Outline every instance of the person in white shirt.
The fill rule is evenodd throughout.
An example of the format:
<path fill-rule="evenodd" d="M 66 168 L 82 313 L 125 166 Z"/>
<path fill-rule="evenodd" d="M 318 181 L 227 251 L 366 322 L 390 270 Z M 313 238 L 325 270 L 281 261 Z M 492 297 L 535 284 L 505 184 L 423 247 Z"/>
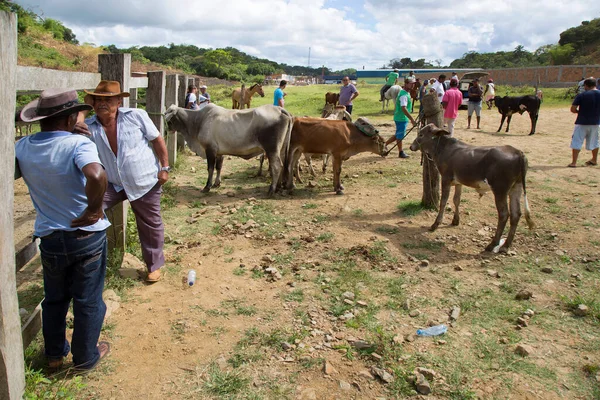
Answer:
<path fill-rule="evenodd" d="M 441 104 L 445 91 L 444 82 L 446 78 L 446 74 L 441 74 L 436 82 L 433 83 L 432 88 L 436 90 L 438 100 L 439 100 Z"/>

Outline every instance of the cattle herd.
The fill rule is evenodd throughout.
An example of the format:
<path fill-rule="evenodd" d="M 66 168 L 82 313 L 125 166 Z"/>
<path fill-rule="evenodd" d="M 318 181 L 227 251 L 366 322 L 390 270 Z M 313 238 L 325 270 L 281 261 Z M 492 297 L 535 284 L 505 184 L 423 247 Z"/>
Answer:
<path fill-rule="evenodd" d="M 293 191 L 295 180 L 302 184 L 298 173 L 300 156 L 304 154 L 314 175 L 310 160 L 313 155 L 324 155 L 324 173 L 328 156 L 333 157 L 333 188 L 336 194 L 342 195 L 344 190 L 340 177 L 343 161 L 361 152 L 369 152 L 384 156 L 388 153 L 385 142 L 376 129 L 364 119 L 360 118 L 354 123 L 345 111 L 334 108 L 336 101 L 332 93 L 327 93 L 325 110 L 323 116 L 334 113 L 328 118 L 294 117 L 283 108 L 271 105 L 264 105 L 253 109 L 231 110 L 212 104 L 198 111 L 181 108 L 173 105 L 166 111 L 165 118 L 170 131 L 177 131 L 183 135 L 190 149 L 208 160 L 208 178 L 202 192 L 209 192 L 212 187 L 219 187 L 221 180 L 221 170 L 225 154 L 248 159 L 261 155 L 260 175 L 264 158 L 268 159 L 271 182 L 268 192 L 269 196 L 282 189 Z M 525 181 L 527 169 L 527 159 L 523 153 L 511 146 L 491 147 L 474 147 L 449 136 L 447 131 L 431 124 L 421 129 L 410 148 L 414 151 L 420 150 L 425 156 L 434 161 L 441 175 L 442 185 L 441 200 L 437 217 L 430 230 L 435 230 L 441 223 L 451 187 L 455 187 L 453 201 L 455 209 L 452 225 L 459 225 L 459 204 L 463 185 L 475 188 L 480 195 L 491 190 L 494 195 L 498 215 L 497 230 L 491 243 L 486 248 L 486 252 L 497 248 L 505 253 L 512 243 L 521 214 L 520 198 L 523 193 L 526 222 L 530 229 L 534 227 L 526 194 Z M 530 134 L 534 134 L 540 105 L 539 99 L 534 96 L 524 96 L 519 98 L 497 97 L 495 102 L 502 117 L 500 128 L 507 117 L 507 133 L 512 113 L 528 111 L 532 125 Z M 502 247 L 500 239 L 510 217 L 510 228 L 507 238 Z M 215 167 L 217 172 L 213 183 L 213 178 Z"/>

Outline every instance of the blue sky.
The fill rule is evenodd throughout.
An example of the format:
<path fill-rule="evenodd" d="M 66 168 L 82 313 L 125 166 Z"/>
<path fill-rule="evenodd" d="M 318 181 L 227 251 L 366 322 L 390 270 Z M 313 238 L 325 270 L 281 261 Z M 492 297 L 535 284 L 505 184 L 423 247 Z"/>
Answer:
<path fill-rule="evenodd" d="M 220 2 L 203 0 L 186 1 L 178 0 L 111 0 L 74 2 L 70 0 L 15 0 L 21 5 L 47 17 L 58 19 L 74 31 L 80 41 L 102 45 L 114 44 L 118 47 L 166 45 L 170 43 L 195 45 L 203 48 L 234 47 L 252 55 L 291 65 L 307 65 L 309 46 L 311 50 L 311 66 L 324 65 L 332 69 L 356 68 L 377 69 L 393 58 L 409 57 L 413 59 L 438 60 L 445 66 L 468 51 L 489 52 L 514 49 L 519 44 L 532 51 L 543 45 L 557 43 L 561 32 L 586 20 L 600 17 L 600 0 L 573 0 L 569 2 L 554 0 L 489 0 L 445 2 L 437 0 L 408 1 L 402 0 L 225 0 Z"/>

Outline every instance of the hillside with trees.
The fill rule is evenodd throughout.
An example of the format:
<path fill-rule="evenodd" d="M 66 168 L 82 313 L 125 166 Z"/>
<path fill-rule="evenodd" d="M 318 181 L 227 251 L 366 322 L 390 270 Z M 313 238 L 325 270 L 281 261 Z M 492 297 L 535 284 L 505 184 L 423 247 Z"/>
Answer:
<path fill-rule="evenodd" d="M 132 70 L 137 71 L 145 71 L 163 69 L 173 72 L 192 74 L 223 79 L 231 81 L 262 82 L 265 75 L 280 73 L 296 75 L 320 76 L 323 72 L 327 75 L 332 73 L 349 74 L 355 73 L 356 69 L 348 69 L 341 71 L 332 71 L 327 68 L 313 68 L 302 66 L 292 66 L 252 56 L 231 47 L 219 49 L 205 49 L 193 45 L 172 43 L 165 46 L 137 46 L 119 49 L 115 45 L 99 46 L 88 43 L 80 44 L 72 30 L 57 20 L 43 17 L 8 0 L 0 0 L 0 10 L 16 13 L 18 18 L 18 65 L 36 66 L 53 69 L 93 72 L 97 72 L 97 55 L 103 53 L 132 53 Z"/>
<path fill-rule="evenodd" d="M 455 60 L 450 64 L 450 68 L 482 68 L 486 69 L 554 65 L 600 64 L 600 17 L 589 21 L 583 21 L 579 26 L 567 29 L 560 34 L 560 41 L 556 44 L 550 44 L 542 46 L 532 52 L 525 50 L 523 46 L 518 46 L 512 51 L 500 51 L 493 53 L 480 53 L 473 51 L 467 52 L 460 58 Z"/>

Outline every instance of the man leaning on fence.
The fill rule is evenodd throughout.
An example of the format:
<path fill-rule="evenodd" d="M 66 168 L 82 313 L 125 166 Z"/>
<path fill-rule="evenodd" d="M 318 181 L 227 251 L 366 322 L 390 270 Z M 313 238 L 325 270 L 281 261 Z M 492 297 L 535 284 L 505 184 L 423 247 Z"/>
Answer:
<path fill-rule="evenodd" d="M 105 210 L 120 202 L 128 199 L 135 216 L 143 257 L 148 271 L 146 282 L 157 282 L 160 278 L 160 269 L 165 263 L 163 250 L 164 240 L 164 227 L 160 210 L 160 199 L 163 184 L 167 182 L 170 169 L 165 142 L 145 110 L 120 107 L 123 97 L 128 97 L 129 93 L 121 91 L 120 84 L 115 81 L 101 81 L 94 91 L 86 91 L 87 95 L 85 101 L 93 106 L 96 115 L 77 124 L 76 132 L 88 135 L 97 144 L 100 159 L 106 168 L 109 183 L 104 198 Z"/>
<path fill-rule="evenodd" d="M 45 298 L 42 303 L 42 329 L 45 347 L 45 354 L 52 369 L 60 368 L 69 352 L 73 354 L 73 364 L 76 370 L 91 370 L 111 350 L 108 343 L 98 341 L 106 310 L 102 297 L 106 267 L 107 250 L 106 229 L 110 224 L 104 215 L 102 205 L 107 183 L 106 174 L 99 158 L 96 145 L 86 137 L 70 134 L 76 124 L 79 111 L 92 109 L 89 105 L 78 103 L 77 92 L 63 89 L 47 89 L 37 99 L 25 106 L 20 115 L 24 122 L 40 122 L 41 132 L 21 140 L 15 144 L 16 166 L 16 177 L 22 176 L 28 187 L 36 213 L 34 235 L 41 238 L 40 249 L 43 269 L 44 291 Z M 70 345 L 66 337 L 66 315 L 73 299 L 73 333 Z"/>

